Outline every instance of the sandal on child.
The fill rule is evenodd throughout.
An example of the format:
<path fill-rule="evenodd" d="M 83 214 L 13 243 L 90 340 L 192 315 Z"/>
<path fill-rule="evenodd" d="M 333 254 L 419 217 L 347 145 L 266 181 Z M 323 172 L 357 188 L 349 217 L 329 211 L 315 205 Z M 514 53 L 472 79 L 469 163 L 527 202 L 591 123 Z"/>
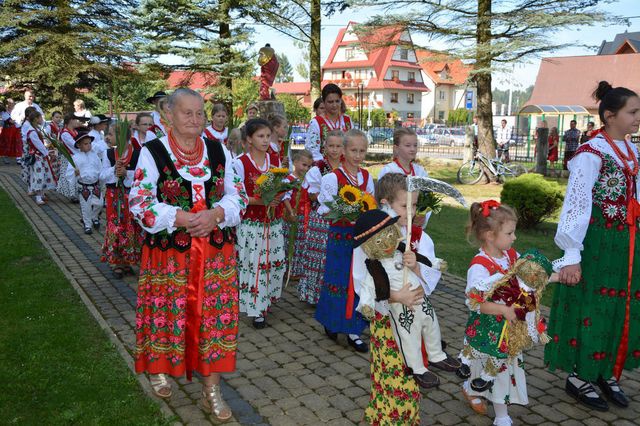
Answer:
<path fill-rule="evenodd" d="M 202 393 L 202 404 L 207 412 L 211 414 L 214 419 L 219 422 L 225 422 L 232 418 L 232 411 L 223 399 L 222 396 L 220 384 L 215 384 L 209 387 L 203 384 Z"/>
<path fill-rule="evenodd" d="M 487 406 L 485 401 L 483 398 L 475 396 L 471 396 L 466 392 L 464 388 L 462 390 L 463 395 L 468 402 L 473 411 L 477 413 L 477 414 L 486 415 L 487 411 Z"/>
<path fill-rule="evenodd" d="M 155 395 L 161 398 L 170 398 L 172 394 L 171 384 L 168 382 L 165 374 L 154 374 L 149 376 L 149 380 L 153 391 Z"/>

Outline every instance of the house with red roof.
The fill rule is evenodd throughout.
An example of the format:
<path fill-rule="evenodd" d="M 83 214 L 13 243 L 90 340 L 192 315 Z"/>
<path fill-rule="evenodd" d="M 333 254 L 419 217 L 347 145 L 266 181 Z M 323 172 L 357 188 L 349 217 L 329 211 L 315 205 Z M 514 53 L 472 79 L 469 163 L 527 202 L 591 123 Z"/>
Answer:
<path fill-rule="evenodd" d="M 427 122 L 442 123 L 446 120 L 450 111 L 460 108 L 466 108 L 472 110 L 476 110 L 476 93 L 475 86 L 469 81 L 471 66 L 464 64 L 461 60 L 452 58 L 444 54 L 425 50 L 416 50 L 417 58 L 420 65 L 425 84 L 429 90 L 423 93 L 421 116 Z"/>
<path fill-rule="evenodd" d="M 421 70 L 409 32 L 400 28 L 390 27 L 371 29 L 360 27 L 354 22 L 349 22 L 347 27 L 340 29 L 329 55 L 323 66 L 323 78 L 322 85 L 335 82 L 343 91 L 343 98 L 348 107 L 354 109 L 358 107 L 360 97 L 362 97 L 365 111 L 369 108 L 381 108 L 390 113 L 394 110 L 403 121 L 420 123 L 423 93 L 429 91 L 422 78 Z"/>
<path fill-rule="evenodd" d="M 186 87 L 199 92 L 205 92 L 207 88 L 217 86 L 219 83 L 219 78 L 217 73 L 213 72 L 199 72 L 183 70 L 173 70 L 167 78 L 167 85 L 169 89 L 175 89 L 181 87 Z M 207 100 L 212 96 L 209 94 L 202 94 Z"/>
<path fill-rule="evenodd" d="M 578 123 L 578 128 L 585 128 L 588 121 L 592 121 L 599 125 L 598 104 L 591 95 L 600 81 L 605 80 L 615 87 L 626 87 L 636 92 L 640 92 L 640 54 L 635 50 L 637 46 L 640 50 L 640 32 L 618 34 L 613 41 L 603 43 L 597 55 L 542 58 L 531 96 L 519 113 L 523 115 L 531 116 L 531 126 L 535 127 L 538 120 L 546 120 L 550 128 L 556 125 L 561 132 L 566 129 L 570 120 L 575 119 Z"/>

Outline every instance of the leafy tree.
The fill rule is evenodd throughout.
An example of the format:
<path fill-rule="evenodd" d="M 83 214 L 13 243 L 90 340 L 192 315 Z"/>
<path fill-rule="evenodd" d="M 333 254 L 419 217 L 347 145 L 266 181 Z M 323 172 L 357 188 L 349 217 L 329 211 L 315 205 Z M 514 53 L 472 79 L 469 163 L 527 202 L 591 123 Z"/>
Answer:
<path fill-rule="evenodd" d="M 285 82 L 293 82 L 293 69 L 289 60 L 287 56 L 284 54 L 275 53 L 279 63 L 279 67 L 278 72 L 276 76 L 276 80 L 275 81 L 280 83 Z"/>
<path fill-rule="evenodd" d="M 606 0 L 335 0 L 328 6 L 336 8 L 374 6 L 384 9 L 384 13 L 375 17 L 366 24 L 374 27 L 393 26 L 399 31 L 409 30 L 415 33 L 422 33 L 434 38 L 441 38 L 449 43 L 450 49 L 447 53 L 474 62 L 474 70 L 471 77 L 477 88 L 477 108 L 480 148 L 485 154 L 492 155 L 495 144 L 492 128 L 491 93 L 492 71 L 502 64 L 511 63 L 533 56 L 553 51 L 568 45 L 553 37 L 554 33 L 568 27 L 578 26 L 582 28 L 612 19 L 597 7 L 610 2 Z"/>
<path fill-rule="evenodd" d="M 90 89 L 128 71 L 123 65 L 135 58 L 135 51 L 132 45 L 134 34 L 129 15 L 133 5 L 133 0 L 55 0 L 6 0 L 1 2 L 0 15 L 0 74 L 9 76 L 13 87 L 30 86 L 35 88 L 41 103 L 46 108 L 56 106 L 72 111 L 72 105 L 77 89 Z"/>
<path fill-rule="evenodd" d="M 259 83 L 253 77 L 245 77 L 233 80 L 233 109 L 234 115 L 239 108 L 243 116 L 246 114 L 246 110 L 249 104 L 250 104 L 258 99 Z"/>
<path fill-rule="evenodd" d="M 465 124 L 469 122 L 469 111 L 464 108 L 459 108 L 449 112 L 446 120 L 448 125 L 454 125 Z"/>
<path fill-rule="evenodd" d="M 517 113 L 528 100 L 530 97 L 534 86 L 532 85 L 523 90 L 512 90 L 512 99 L 511 110 L 513 114 Z M 492 93 L 493 101 L 498 105 L 508 105 L 509 99 L 509 91 L 507 90 L 494 89 Z"/>
<path fill-rule="evenodd" d="M 302 56 L 303 57 L 302 62 L 297 63 L 295 67 L 296 72 L 306 81 L 310 80 L 309 79 L 310 73 L 309 65 L 310 61 L 308 48 Z M 294 40 L 293 45 L 298 49 L 302 51 L 306 48 L 305 44 L 297 40 Z"/>
<path fill-rule="evenodd" d="M 290 125 L 298 123 L 307 123 L 311 120 L 311 115 L 309 109 L 305 107 L 297 97 L 293 95 L 289 94 L 277 94 L 276 99 L 284 104 L 286 116 L 288 121 Z"/>
<path fill-rule="evenodd" d="M 85 101 L 88 108 L 95 112 L 108 113 L 142 111 L 152 110 L 152 106 L 146 102 L 148 95 L 157 91 L 167 89 L 167 84 L 163 74 L 143 69 L 133 69 L 126 73 L 115 77 L 110 81 L 98 84 L 93 91 L 86 96 Z"/>

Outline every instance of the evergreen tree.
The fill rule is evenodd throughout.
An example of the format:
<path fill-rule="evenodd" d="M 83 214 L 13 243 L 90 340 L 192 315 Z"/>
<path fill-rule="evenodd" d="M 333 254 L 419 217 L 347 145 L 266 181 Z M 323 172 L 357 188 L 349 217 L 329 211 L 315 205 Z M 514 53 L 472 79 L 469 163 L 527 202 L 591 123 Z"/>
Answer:
<path fill-rule="evenodd" d="M 65 110 L 73 110 L 72 105 L 77 89 L 89 89 L 127 71 L 123 64 L 134 59 L 133 34 L 129 16 L 133 0 L 102 0 L 98 2 L 91 0 L 0 0 L 0 74 L 8 76 L 13 87 L 34 86 L 45 107 L 63 106 Z"/>
<path fill-rule="evenodd" d="M 255 66 L 246 53 L 249 46 L 251 31 L 243 23 L 238 23 L 246 14 L 246 7 L 254 2 L 242 0 L 143 0 L 136 16 L 138 26 L 142 29 L 144 38 L 139 47 L 149 58 L 157 59 L 159 55 L 168 54 L 178 56 L 186 63 L 181 68 L 201 72 L 214 72 L 218 74 L 221 84 L 207 91 L 215 93 L 215 98 L 224 102 L 231 106 L 233 79 L 241 77 L 253 72 Z"/>
<path fill-rule="evenodd" d="M 276 80 L 275 81 L 280 83 L 285 82 L 293 82 L 293 69 L 289 60 L 287 56 L 284 54 L 275 53 L 279 63 L 279 67 L 278 72 L 276 76 Z"/>
<path fill-rule="evenodd" d="M 434 38 L 438 37 L 449 42 L 450 49 L 447 53 L 473 62 L 474 68 L 471 78 L 477 89 L 477 108 L 480 148 L 484 153 L 493 156 L 495 143 L 492 128 L 492 94 L 491 90 L 492 72 L 502 64 L 510 63 L 568 46 L 553 38 L 554 33 L 568 27 L 578 26 L 583 27 L 601 23 L 611 18 L 597 8 L 609 0 L 334 0 L 327 5 L 332 8 L 342 10 L 346 7 L 376 6 L 384 8 L 386 13 L 375 17 L 366 24 L 376 27 L 394 25 L 399 32 L 407 29 L 414 33 L 422 33 Z"/>

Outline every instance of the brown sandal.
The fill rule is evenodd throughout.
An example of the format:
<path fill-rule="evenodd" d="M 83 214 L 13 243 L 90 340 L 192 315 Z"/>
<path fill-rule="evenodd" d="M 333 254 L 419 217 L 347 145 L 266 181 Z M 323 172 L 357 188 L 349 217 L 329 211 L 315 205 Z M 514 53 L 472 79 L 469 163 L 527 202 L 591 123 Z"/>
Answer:
<path fill-rule="evenodd" d="M 149 374 L 149 380 L 154 394 L 160 398 L 170 398 L 172 395 L 172 391 L 170 383 L 168 382 L 165 374 Z"/>
<path fill-rule="evenodd" d="M 215 384 L 209 387 L 203 384 L 202 393 L 202 403 L 206 411 L 210 413 L 214 419 L 219 422 L 225 422 L 232 418 L 233 415 L 231 410 L 222 397 L 220 385 L 219 384 Z"/>
<path fill-rule="evenodd" d="M 471 396 L 466 392 L 464 388 L 462 390 L 463 395 L 468 402 L 473 411 L 478 414 L 485 415 L 487 414 L 487 405 L 485 401 L 482 397 L 476 396 Z M 473 402 L 477 400 L 479 402 Z"/>

